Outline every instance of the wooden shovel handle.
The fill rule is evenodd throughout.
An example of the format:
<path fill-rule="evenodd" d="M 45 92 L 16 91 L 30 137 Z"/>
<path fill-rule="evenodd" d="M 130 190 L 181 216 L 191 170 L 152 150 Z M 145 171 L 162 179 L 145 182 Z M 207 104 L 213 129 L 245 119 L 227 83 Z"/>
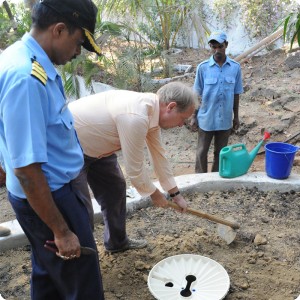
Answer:
<path fill-rule="evenodd" d="M 234 229 L 238 229 L 241 227 L 236 222 L 232 222 L 228 220 L 226 220 L 217 216 L 212 215 L 205 213 L 201 211 L 190 208 L 187 208 L 187 213 L 189 213 L 193 215 L 195 215 L 204 219 L 207 219 L 214 222 L 229 226 Z M 175 209 L 179 210 L 180 208 L 177 204 L 170 201 L 168 201 L 168 206 Z"/>

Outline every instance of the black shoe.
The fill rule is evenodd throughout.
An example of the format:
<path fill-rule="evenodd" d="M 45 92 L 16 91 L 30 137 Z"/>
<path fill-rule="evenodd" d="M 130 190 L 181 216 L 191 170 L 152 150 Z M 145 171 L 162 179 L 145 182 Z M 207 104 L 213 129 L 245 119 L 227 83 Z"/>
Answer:
<path fill-rule="evenodd" d="M 113 253 L 122 252 L 133 249 L 141 249 L 146 247 L 147 246 L 147 242 L 146 240 L 142 240 L 130 239 L 128 240 L 128 244 L 123 247 L 119 249 L 106 249 L 107 252 Z"/>

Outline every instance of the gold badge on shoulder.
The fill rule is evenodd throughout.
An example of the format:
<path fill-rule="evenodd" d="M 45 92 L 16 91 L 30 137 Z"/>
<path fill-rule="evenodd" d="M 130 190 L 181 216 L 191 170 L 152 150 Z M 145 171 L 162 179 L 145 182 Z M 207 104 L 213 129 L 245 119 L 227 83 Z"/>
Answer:
<path fill-rule="evenodd" d="M 32 65 L 31 76 L 32 76 L 36 78 L 44 85 L 46 85 L 46 84 L 48 77 L 43 67 L 34 59 L 32 59 Z"/>

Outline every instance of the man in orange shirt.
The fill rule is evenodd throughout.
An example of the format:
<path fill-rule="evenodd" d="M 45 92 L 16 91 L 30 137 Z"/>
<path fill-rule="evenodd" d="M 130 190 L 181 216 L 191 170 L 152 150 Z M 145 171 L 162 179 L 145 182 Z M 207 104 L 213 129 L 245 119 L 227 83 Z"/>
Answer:
<path fill-rule="evenodd" d="M 104 245 L 107 251 L 116 252 L 145 247 L 148 243 L 144 240 L 134 240 L 127 237 L 126 230 L 126 182 L 117 160 L 116 151 L 122 150 L 126 172 L 132 184 L 143 197 L 150 196 L 155 206 L 167 207 L 168 203 L 163 193 L 158 190 L 149 177 L 145 164 L 144 150 L 145 142 L 150 153 L 155 171 L 163 189 L 169 193 L 173 201 L 185 211 L 187 206 L 186 201 L 180 193 L 175 181 L 165 154 L 161 139 L 161 128 L 166 129 L 184 125 L 185 120 L 189 118 L 194 111 L 197 97 L 193 90 L 180 82 L 173 82 L 161 87 L 156 94 L 119 90 L 108 91 L 89 96 L 70 103 L 69 108 L 73 115 L 76 129 L 85 157 L 84 168 L 76 181 L 84 195 L 89 212 L 92 225 L 93 227 L 93 210 L 86 182 L 88 182 L 93 192 L 95 198 L 101 207 L 105 226 L 104 235 Z"/>

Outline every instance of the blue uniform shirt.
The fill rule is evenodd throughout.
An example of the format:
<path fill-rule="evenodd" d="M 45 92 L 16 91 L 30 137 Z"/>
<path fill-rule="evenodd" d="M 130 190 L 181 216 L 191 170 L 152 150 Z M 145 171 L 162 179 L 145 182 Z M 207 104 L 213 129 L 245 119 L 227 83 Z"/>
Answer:
<path fill-rule="evenodd" d="M 241 94 L 243 91 L 242 78 L 240 64 L 231 59 L 227 56 L 225 62 L 221 68 L 214 60 L 212 55 L 209 59 L 198 65 L 194 85 L 194 89 L 201 98 L 201 105 L 197 116 L 199 127 L 203 130 L 208 131 L 227 130 L 232 127 L 233 110 L 234 98 L 234 94 Z"/>
<path fill-rule="evenodd" d="M 35 163 L 40 163 L 51 190 L 56 190 L 76 177 L 83 165 L 83 154 L 77 138 L 73 123 L 73 118 L 67 106 L 61 80 L 48 56 L 36 41 L 29 34 L 25 34 L 22 39 L 5 50 L 0 56 L 0 146 L 7 175 L 7 189 L 13 194 L 22 198 L 26 198 L 19 181 L 14 174 L 14 168 L 19 168 Z M 40 67 L 35 64 L 33 62 L 38 62 Z"/>

